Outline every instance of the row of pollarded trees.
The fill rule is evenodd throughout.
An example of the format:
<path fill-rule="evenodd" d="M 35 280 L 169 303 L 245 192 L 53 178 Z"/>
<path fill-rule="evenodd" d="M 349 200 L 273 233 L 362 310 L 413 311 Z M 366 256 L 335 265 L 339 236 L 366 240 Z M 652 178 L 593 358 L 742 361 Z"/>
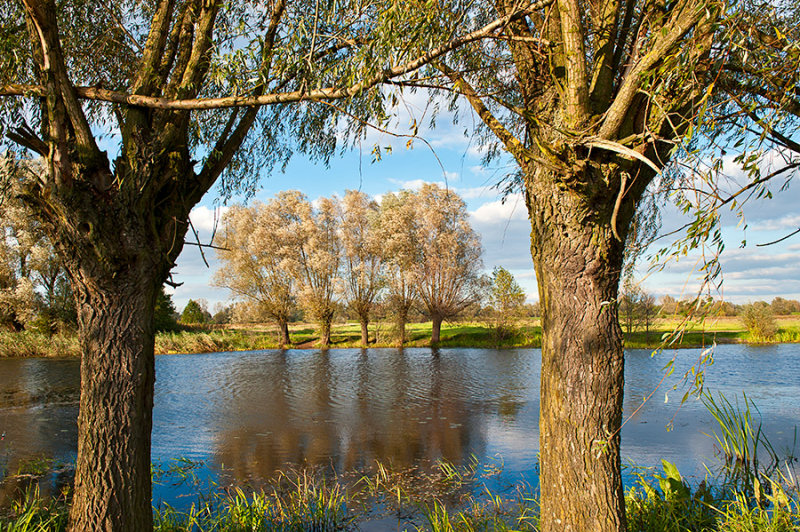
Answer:
<path fill-rule="evenodd" d="M 290 343 L 288 324 L 298 305 L 320 325 L 320 344 L 329 345 L 331 325 L 338 303 L 344 303 L 360 320 L 363 346 L 368 344 L 368 326 L 375 303 L 380 299 L 393 311 L 401 344 L 405 339 L 405 326 L 410 310 L 417 303 L 433 322 L 431 342 L 439 342 L 442 321 L 456 315 L 477 299 L 483 280 L 479 273 L 482 266 L 480 240 L 469 224 L 465 203 L 456 193 L 429 183 L 418 191 L 405 190 L 385 195 L 380 205 L 361 191 L 347 191 L 344 198 L 322 198 L 314 205 L 300 191 L 284 191 L 266 203 L 232 207 L 222 219 L 221 249 L 217 251 L 223 266 L 215 273 L 214 284 L 230 289 L 235 297 L 253 305 L 257 313 L 278 322 L 282 344 Z"/>

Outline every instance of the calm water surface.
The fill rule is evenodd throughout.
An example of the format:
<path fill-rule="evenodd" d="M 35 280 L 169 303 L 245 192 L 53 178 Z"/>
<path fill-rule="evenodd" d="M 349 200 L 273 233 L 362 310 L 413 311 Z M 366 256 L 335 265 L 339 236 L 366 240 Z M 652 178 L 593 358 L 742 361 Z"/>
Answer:
<path fill-rule="evenodd" d="M 203 461 L 202 475 L 237 483 L 256 483 L 289 466 L 317 466 L 342 472 L 363 470 L 378 460 L 399 467 L 426 466 L 441 458 L 461 464 L 473 455 L 484 461 L 502 462 L 507 482 L 522 477 L 535 484 L 538 441 L 540 350 L 432 349 L 329 350 L 296 350 L 157 356 L 152 459 L 167 462 L 178 456 Z M 622 460 L 646 466 L 659 465 L 662 458 L 676 463 L 683 474 L 703 476 L 703 463 L 716 463 L 710 434 L 715 428 L 701 403 L 692 399 L 679 408 L 682 391 L 670 391 L 678 377 L 669 377 L 642 407 L 642 402 L 664 378 L 662 367 L 675 354 L 677 376 L 697 362 L 700 350 L 683 350 L 651 357 L 648 350 L 631 350 L 626 357 L 625 425 L 622 432 Z M 0 359 L 0 451 L 0 478 L 18 469 L 20 461 L 41 455 L 69 462 L 75 458 L 80 363 L 76 360 L 32 359 Z M 744 390 L 760 409 L 766 434 L 778 450 L 792 446 L 795 426 L 800 425 L 800 345 L 761 346 L 727 345 L 717 347 L 714 365 L 706 369 L 706 388 L 733 398 Z M 175 492 L 157 485 L 154 496 L 174 502 Z M 671 432 L 664 427 L 674 420 Z"/>

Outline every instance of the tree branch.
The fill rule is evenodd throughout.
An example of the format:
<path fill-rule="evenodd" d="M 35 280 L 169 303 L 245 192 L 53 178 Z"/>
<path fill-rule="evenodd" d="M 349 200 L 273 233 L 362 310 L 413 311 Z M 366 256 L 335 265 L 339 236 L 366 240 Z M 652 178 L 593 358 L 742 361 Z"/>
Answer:
<path fill-rule="evenodd" d="M 567 122 L 571 127 L 576 127 L 585 123 L 589 113 L 589 107 L 585 39 L 585 33 L 581 17 L 581 13 L 576 0 L 558 0 L 561 23 L 561 29 L 566 65 L 566 98 Z"/>
<path fill-rule="evenodd" d="M 453 83 L 456 89 L 467 98 L 467 100 L 484 123 L 498 138 L 515 158 L 521 166 L 525 166 L 529 158 L 529 154 L 520 140 L 515 137 L 491 112 L 486 106 L 483 101 L 471 85 L 465 80 L 461 74 L 443 64 L 435 64 L 434 66 L 444 73 Z"/>
<path fill-rule="evenodd" d="M 147 96 L 109 90 L 96 87 L 75 87 L 76 96 L 85 99 L 141 107 L 175 110 L 205 110 L 234 107 L 249 107 L 325 99 L 341 99 L 354 96 L 376 85 L 411 72 L 435 60 L 465 44 L 488 37 L 500 30 L 510 21 L 524 16 L 528 13 L 551 4 L 555 0 L 541 0 L 515 12 L 500 18 L 466 35 L 454 39 L 408 62 L 388 68 L 367 79 L 344 88 L 326 88 L 259 95 L 210 98 L 191 98 L 187 99 Z M 0 96 L 47 96 L 45 86 L 10 84 L 0 87 Z"/>
<path fill-rule="evenodd" d="M 606 113 L 603 123 L 598 133 L 599 138 L 610 139 L 617 134 L 638 91 L 642 82 L 643 75 L 665 58 L 668 53 L 675 45 L 706 13 L 705 2 L 697 6 L 687 0 L 671 22 L 671 28 L 665 27 L 666 32 L 660 33 L 652 47 L 633 67 L 623 80 L 616 97 Z"/>
<path fill-rule="evenodd" d="M 171 15 L 174 8 L 174 0 L 161 0 L 153 16 L 150 27 L 150 31 L 144 49 L 138 71 L 131 87 L 131 93 L 151 94 L 154 82 L 157 78 L 160 61 L 163 56 L 168 37 Z"/>

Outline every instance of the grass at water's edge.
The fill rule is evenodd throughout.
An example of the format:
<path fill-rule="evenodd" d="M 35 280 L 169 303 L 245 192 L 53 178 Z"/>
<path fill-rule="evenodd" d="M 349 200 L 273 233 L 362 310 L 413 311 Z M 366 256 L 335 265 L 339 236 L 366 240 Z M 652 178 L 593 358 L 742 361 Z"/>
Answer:
<path fill-rule="evenodd" d="M 280 348 L 276 328 L 269 326 L 253 326 L 241 325 L 222 328 L 193 329 L 176 332 L 159 332 L 155 339 L 155 354 L 196 353 L 273 349 Z M 541 347 L 541 329 L 538 320 L 522 321 L 502 332 L 487 323 L 446 323 L 442 325 L 440 347 L 487 348 Z M 670 348 L 704 347 L 715 343 L 800 343 L 800 318 L 779 319 L 779 330 L 776 336 L 768 340 L 750 337 L 737 319 L 721 319 L 688 327 L 677 342 L 670 344 Z M 78 356 L 80 352 L 76 335 L 47 335 L 31 332 L 0 332 L 0 357 L 29 357 L 33 356 L 62 357 Z M 626 348 L 657 348 L 664 337 L 676 328 L 678 320 L 664 319 L 658 320 L 649 333 L 639 330 L 624 335 Z M 333 325 L 330 348 L 361 348 L 360 328 L 357 322 Z M 292 344 L 288 348 L 317 348 L 319 338 L 312 324 L 295 324 L 290 328 Z M 392 325 L 384 322 L 370 324 L 370 347 L 398 347 Z M 430 347 L 431 322 L 423 323 L 412 323 L 407 326 L 405 347 Z"/>
<path fill-rule="evenodd" d="M 481 481 L 493 472 L 481 470 L 477 465 L 460 467 L 442 463 L 424 478 L 428 486 L 412 488 L 407 471 L 393 472 L 379 464 L 373 472 L 356 480 L 327 479 L 304 471 L 282 474 L 271 487 L 252 492 L 233 487 L 202 495 L 185 511 L 163 504 L 154 509 L 155 530 L 161 532 L 268 530 L 293 531 L 319 531 L 358 530 L 360 525 L 377 522 L 394 529 L 429 531 L 490 531 L 537 530 L 538 520 L 537 497 L 526 483 L 491 493 Z M 689 486 L 672 465 L 665 463 L 662 471 L 650 477 L 640 476 L 636 486 L 628 490 L 625 496 L 629 531 L 654 532 L 702 531 L 739 532 L 751 531 L 786 532 L 800 529 L 797 486 L 790 487 L 765 479 L 757 493 L 748 495 L 725 486 L 710 487 L 704 482 L 696 489 Z M 31 489 L 0 517 L 0 532 L 59 532 L 66 529 L 69 506 L 65 496 L 56 499 L 40 497 L 36 489 Z"/>

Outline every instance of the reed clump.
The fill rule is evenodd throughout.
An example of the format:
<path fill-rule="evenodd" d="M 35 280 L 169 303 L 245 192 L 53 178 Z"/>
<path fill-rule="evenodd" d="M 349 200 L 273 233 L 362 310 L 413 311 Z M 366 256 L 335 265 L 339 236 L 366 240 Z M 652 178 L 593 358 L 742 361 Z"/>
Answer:
<path fill-rule="evenodd" d="M 251 491 L 238 487 L 217 490 L 209 494 L 203 494 L 185 511 L 163 504 L 154 509 L 155 530 L 161 532 L 218 531 L 313 531 L 320 532 L 354 530 L 376 519 L 412 530 L 436 532 L 507 531 L 538 530 L 538 504 L 535 490 L 524 483 L 492 493 L 483 482 L 492 471 L 446 464 L 430 472 L 430 480 L 436 484 L 429 492 L 412 487 L 413 483 L 402 473 L 380 465 L 372 472 L 353 483 L 343 478 L 328 478 L 307 472 L 291 472 L 280 475 L 278 481 L 270 488 Z M 637 482 L 625 495 L 629 532 L 682 532 L 686 531 L 721 532 L 787 532 L 800 530 L 799 498 L 796 480 L 783 474 L 776 478 L 759 476 L 752 483 L 754 493 L 748 494 L 728 484 L 713 485 L 706 481 L 693 488 L 671 463 L 664 462 L 660 471 L 651 475 L 639 473 Z M 8 510 L 0 514 L 0 532 L 60 532 L 66 530 L 69 505 L 66 497 L 42 498 L 34 487 Z"/>
<path fill-rule="evenodd" d="M 32 357 L 36 356 L 57 357 L 76 357 L 81 353 L 77 335 L 71 334 L 55 334 L 51 335 L 30 331 L 21 332 L 0 332 L 0 357 Z"/>

